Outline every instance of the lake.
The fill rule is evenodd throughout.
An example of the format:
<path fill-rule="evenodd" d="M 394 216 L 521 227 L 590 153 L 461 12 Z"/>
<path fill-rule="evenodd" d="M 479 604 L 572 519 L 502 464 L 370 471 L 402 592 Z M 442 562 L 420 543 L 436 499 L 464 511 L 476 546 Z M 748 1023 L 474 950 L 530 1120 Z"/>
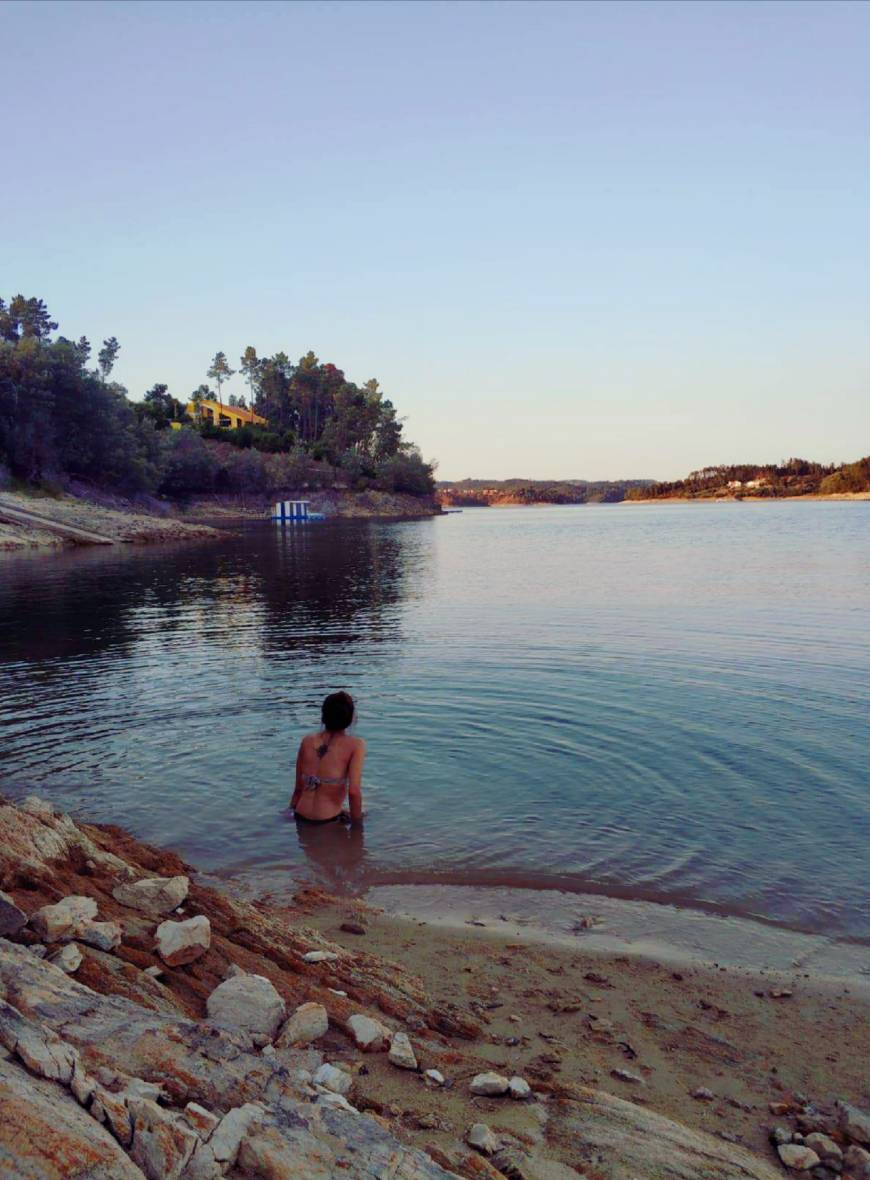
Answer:
<path fill-rule="evenodd" d="M 868 860 L 870 769 L 870 504 L 821 502 L 486 509 L 410 522 L 339 521 L 288 528 L 253 522 L 221 542 L 4 558 L 0 567 L 0 790 L 14 798 L 35 790 L 84 818 L 121 824 L 148 841 L 176 848 L 200 868 L 222 874 L 314 879 L 352 890 L 377 882 L 472 882 L 590 890 L 748 914 L 832 936 L 870 939 Z M 300 833 L 286 813 L 298 736 L 316 727 L 322 695 L 341 686 L 358 697 L 359 731 L 369 742 L 363 830 L 332 826 Z"/>

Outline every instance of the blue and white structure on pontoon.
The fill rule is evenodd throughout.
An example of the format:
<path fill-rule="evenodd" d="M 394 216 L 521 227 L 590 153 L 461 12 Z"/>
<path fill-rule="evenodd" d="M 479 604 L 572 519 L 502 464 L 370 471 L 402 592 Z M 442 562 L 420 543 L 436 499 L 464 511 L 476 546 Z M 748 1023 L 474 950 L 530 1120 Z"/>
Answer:
<path fill-rule="evenodd" d="M 323 513 L 310 512 L 310 500 L 286 500 L 277 502 L 274 506 L 272 520 L 281 523 L 304 523 L 310 521 L 325 519 Z"/>

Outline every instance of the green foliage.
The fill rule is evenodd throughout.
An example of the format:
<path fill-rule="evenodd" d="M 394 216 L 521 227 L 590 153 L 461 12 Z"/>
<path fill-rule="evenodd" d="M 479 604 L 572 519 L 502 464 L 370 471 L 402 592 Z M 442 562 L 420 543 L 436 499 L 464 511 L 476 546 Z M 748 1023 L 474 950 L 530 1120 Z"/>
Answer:
<path fill-rule="evenodd" d="M 842 494 L 866 492 L 870 492 L 870 455 L 853 463 L 843 466 L 822 480 L 820 491 L 824 494 Z"/>
<path fill-rule="evenodd" d="M 57 327 L 41 300 L 17 295 L 7 304 L 0 299 L 0 466 L 8 479 L 58 484 L 71 476 L 131 491 L 159 491 L 171 497 L 223 490 L 269 493 L 296 487 L 378 487 L 430 495 L 433 489 L 432 469 L 402 438 L 402 425 L 391 402 L 383 398 L 376 380 L 357 387 L 334 364 L 324 364 L 310 351 L 295 366 L 282 351 L 261 360 L 250 345 L 241 358 L 241 369 L 249 383 L 251 403 L 270 421 L 268 427 L 249 425 L 230 430 L 202 421 L 193 425 L 184 403 L 173 396 L 164 382 L 153 385 L 138 404 L 129 402 L 124 388 L 109 379 L 121 345 L 113 335 L 104 341 L 95 370 L 87 368 L 92 348 L 86 339 L 50 338 Z M 217 352 L 207 373 L 222 397 L 222 385 L 234 375 L 223 352 Z M 190 397 L 195 404 L 214 395 L 204 383 Z M 227 405 L 245 406 L 245 399 L 231 394 Z"/>
<path fill-rule="evenodd" d="M 836 467 L 798 458 L 792 458 L 779 464 L 756 465 L 748 464 L 708 466 L 693 472 L 684 480 L 656 483 L 645 490 L 642 498 L 712 498 L 728 495 L 776 498 L 817 493 L 821 489 L 823 481 L 835 471 Z"/>

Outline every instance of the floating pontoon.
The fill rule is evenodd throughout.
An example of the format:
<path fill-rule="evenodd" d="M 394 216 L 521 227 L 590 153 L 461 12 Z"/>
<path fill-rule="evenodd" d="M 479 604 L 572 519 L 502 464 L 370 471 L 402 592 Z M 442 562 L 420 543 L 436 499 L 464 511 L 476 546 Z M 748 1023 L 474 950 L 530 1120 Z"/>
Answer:
<path fill-rule="evenodd" d="M 323 513 L 314 512 L 310 511 L 310 501 L 304 500 L 287 500 L 278 502 L 274 506 L 271 519 L 279 523 L 306 523 L 310 521 L 320 521 L 326 519 Z"/>

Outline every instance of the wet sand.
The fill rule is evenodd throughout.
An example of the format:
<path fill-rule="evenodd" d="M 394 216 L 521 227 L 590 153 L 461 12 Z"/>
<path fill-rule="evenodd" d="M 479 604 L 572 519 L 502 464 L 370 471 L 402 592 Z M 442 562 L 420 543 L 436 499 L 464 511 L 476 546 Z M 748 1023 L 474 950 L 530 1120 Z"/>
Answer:
<path fill-rule="evenodd" d="M 769 1108 L 800 1095 L 825 1108 L 840 1096 L 866 1106 L 868 1095 L 864 1064 L 870 1054 L 870 979 L 867 949 L 749 923 L 642 903 L 514 891 L 419 887 L 376 887 L 363 902 L 299 895 L 308 923 L 335 942 L 394 960 L 418 976 L 434 999 L 470 1007 L 485 1024 L 486 1038 L 463 1049 L 455 1090 L 431 1092 L 401 1076 L 384 1061 L 373 1057 L 359 1089 L 372 1104 L 398 1118 L 418 1143 L 437 1141 L 440 1123 L 445 1143 L 471 1117 L 523 1134 L 535 1134 L 524 1105 L 467 1096 L 467 1080 L 479 1066 L 526 1077 L 534 1087 L 559 1095 L 576 1085 L 595 1086 L 631 1099 L 687 1124 L 739 1142 L 772 1160 L 768 1130 L 778 1123 L 794 1128 L 794 1120 Z M 341 930 L 347 921 L 361 923 L 364 935 Z M 691 1097 L 699 1086 L 712 1092 L 712 1100 Z M 433 1063 L 451 1077 L 450 1062 Z"/>

